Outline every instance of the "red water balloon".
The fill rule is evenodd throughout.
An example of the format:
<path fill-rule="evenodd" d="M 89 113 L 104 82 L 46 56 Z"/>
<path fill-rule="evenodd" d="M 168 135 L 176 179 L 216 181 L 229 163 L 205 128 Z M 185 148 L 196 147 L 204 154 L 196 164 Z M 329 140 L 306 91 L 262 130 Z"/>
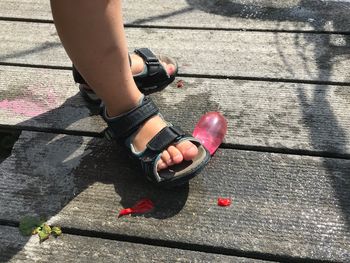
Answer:
<path fill-rule="evenodd" d="M 213 155 L 222 142 L 226 134 L 227 130 L 227 120 L 218 112 L 208 112 L 200 118 L 193 132 L 193 137 L 197 138 L 204 146 L 210 153 L 212 155 Z"/>

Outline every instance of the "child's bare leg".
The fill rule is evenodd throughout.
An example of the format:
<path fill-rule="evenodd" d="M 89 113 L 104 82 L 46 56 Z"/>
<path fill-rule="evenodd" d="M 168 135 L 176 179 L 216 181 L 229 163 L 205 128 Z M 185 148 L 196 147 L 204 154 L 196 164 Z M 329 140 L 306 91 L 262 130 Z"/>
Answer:
<path fill-rule="evenodd" d="M 52 11 L 56 27 L 62 43 L 71 59 L 90 86 L 94 88 L 94 92 L 102 99 L 105 104 L 109 116 L 116 116 L 129 110 L 137 105 L 142 95 L 134 82 L 128 59 L 128 52 L 126 38 L 123 25 L 121 4 L 121 0 L 51 0 Z M 184 160 L 191 160 L 197 155 L 198 151 L 195 145 L 187 141 L 185 141 L 175 146 L 170 146 L 167 150 L 163 152 L 162 158 L 158 164 L 158 169 L 163 169 L 170 165 L 179 163 Z M 166 125 L 158 115 L 145 122 L 135 137 L 133 143 L 137 150 L 141 150 L 145 148 L 147 143 Z"/>

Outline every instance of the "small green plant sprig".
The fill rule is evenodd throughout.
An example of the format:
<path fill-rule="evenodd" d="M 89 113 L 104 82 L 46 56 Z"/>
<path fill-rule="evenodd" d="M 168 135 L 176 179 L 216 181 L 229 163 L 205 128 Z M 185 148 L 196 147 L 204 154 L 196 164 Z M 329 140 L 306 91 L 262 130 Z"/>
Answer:
<path fill-rule="evenodd" d="M 49 226 L 45 221 L 45 220 L 30 216 L 26 216 L 21 219 L 19 226 L 19 229 L 22 235 L 26 236 L 35 235 L 37 234 L 39 237 L 40 243 L 46 240 L 52 235 L 55 237 L 61 236 L 62 232 L 61 228 L 57 226 Z"/>

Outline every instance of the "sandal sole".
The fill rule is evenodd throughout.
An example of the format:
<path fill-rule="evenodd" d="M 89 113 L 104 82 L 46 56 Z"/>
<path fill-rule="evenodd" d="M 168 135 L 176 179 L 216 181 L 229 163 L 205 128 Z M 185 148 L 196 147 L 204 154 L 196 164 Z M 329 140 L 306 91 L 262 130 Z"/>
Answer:
<path fill-rule="evenodd" d="M 184 176 L 180 177 L 176 177 L 172 179 L 168 180 L 158 183 L 151 181 L 152 183 L 158 187 L 164 188 L 168 189 L 169 188 L 179 187 L 182 186 L 190 181 L 190 180 L 199 175 L 209 162 L 211 160 L 211 156 L 209 152 L 207 151 L 206 150 L 207 156 L 194 172 Z"/>

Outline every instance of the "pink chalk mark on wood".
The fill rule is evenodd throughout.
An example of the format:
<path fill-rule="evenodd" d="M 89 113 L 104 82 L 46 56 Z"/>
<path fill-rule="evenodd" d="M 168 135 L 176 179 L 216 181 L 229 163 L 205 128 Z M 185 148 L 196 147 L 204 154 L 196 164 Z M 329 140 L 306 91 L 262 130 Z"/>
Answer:
<path fill-rule="evenodd" d="M 48 111 L 49 109 L 40 105 L 39 104 L 32 101 L 28 101 L 23 99 L 8 100 L 4 100 L 0 101 L 0 109 L 3 109 L 18 114 L 28 117 L 35 117 Z"/>

